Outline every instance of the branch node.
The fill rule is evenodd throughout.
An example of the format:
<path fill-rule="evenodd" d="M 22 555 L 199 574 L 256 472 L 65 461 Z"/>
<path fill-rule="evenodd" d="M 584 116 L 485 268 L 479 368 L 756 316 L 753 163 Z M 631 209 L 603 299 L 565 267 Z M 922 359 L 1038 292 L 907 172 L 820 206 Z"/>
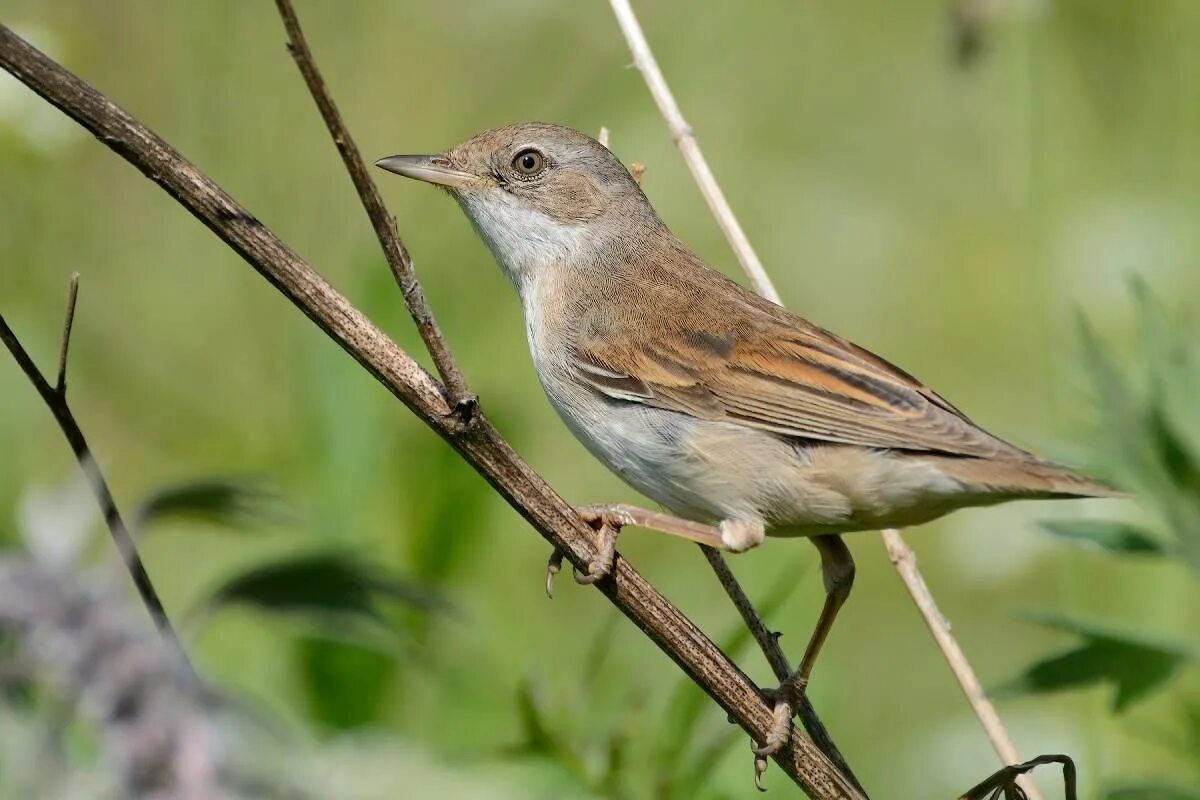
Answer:
<path fill-rule="evenodd" d="M 450 409 L 446 416 L 453 418 L 454 433 L 460 435 L 469 431 L 474 427 L 480 416 L 479 399 L 475 394 L 468 394 L 458 399 L 449 398 L 448 402 Z"/>

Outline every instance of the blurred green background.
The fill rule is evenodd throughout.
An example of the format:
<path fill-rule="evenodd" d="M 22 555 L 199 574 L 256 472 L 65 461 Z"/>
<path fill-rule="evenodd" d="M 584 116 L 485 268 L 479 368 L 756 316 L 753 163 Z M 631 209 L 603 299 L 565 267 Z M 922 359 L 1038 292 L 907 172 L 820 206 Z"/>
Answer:
<path fill-rule="evenodd" d="M 563 580 L 552 604 L 541 587 L 547 547 L 477 475 L 219 241 L 142 176 L 7 76 L 0 76 L 0 309 L 44 367 L 53 362 L 69 274 L 82 273 L 71 373 L 72 403 L 120 502 L 129 503 L 164 484 L 210 474 L 259 475 L 288 497 L 289 511 L 263 536 L 202 535 L 195 523 L 175 523 L 146 541 L 144 555 L 172 613 L 189 607 L 232 571 L 271 554 L 334 544 L 439 590 L 458 610 L 449 616 L 396 615 L 399 642 L 382 653 L 249 612 L 222 613 L 188 643 L 203 674 L 363 766 L 350 774 L 380 797 L 653 797 L 663 708 L 682 680 L 676 668 L 596 593 Z M 943 1 L 700 3 L 638 2 L 647 35 L 733 206 L 790 307 L 913 371 L 995 433 L 1051 457 L 1078 461 L 1094 418 L 1074 319 L 1081 310 L 1117 352 L 1130 349 L 1129 275 L 1140 274 L 1169 307 L 1194 311 L 1200 292 L 1200 8 L 1193 0 L 1094 3 L 1083 0 L 990 0 L 956 8 L 978 22 L 981 49 L 965 63 L 955 54 L 955 9 Z M 289 55 L 269 0 L 3 0 L 0 17 L 162 135 L 293 247 L 412 354 L 421 348 L 354 192 Z M 610 132 L 615 153 L 648 166 L 644 188 L 670 227 L 709 261 L 741 277 L 654 108 L 605 2 L 297 0 L 310 43 L 364 156 L 441 150 L 493 125 L 532 118 Z M 1074 614 L 1196 645 L 1200 593 L 1179 564 L 1124 565 L 1046 538 L 1035 522 L 1058 516 L 1140 516 L 1132 503 L 1021 504 L 958 514 L 909 534 L 929 582 L 985 685 L 996 687 L 1069 638 L 1020 619 L 1032 609 Z M 852 537 L 860 578 L 813 678 L 813 700 L 868 789 L 885 798 L 953 797 L 994 769 L 997 761 L 873 533 Z M 571 502 L 638 499 L 574 442 L 544 399 L 530 366 L 517 297 L 454 204 L 429 188 L 377 174 L 440 322 L 486 411 L 523 455 Z M 1180 698 L 1200 695 L 1195 676 L 1114 718 L 1107 688 L 1000 700 L 999 710 L 1024 755 L 1063 751 L 1077 758 L 1085 796 L 1097 796 L 1119 778 L 1197 779 L 1193 757 L 1173 750 Z M 12 542 L 30 491 L 68 481 L 75 467 L 52 419 L 6 354 L 0 361 L 0 536 Z M 675 603 L 713 635 L 735 629 L 736 616 L 694 547 L 639 532 L 623 537 L 621 551 Z M 796 586 L 771 619 L 796 659 L 822 597 L 810 546 L 771 541 L 733 564 L 757 600 L 782 583 Z M 748 744 L 738 737 L 710 763 L 701 796 L 751 796 Z M 630 743 L 614 788 L 594 779 L 619 740 Z M 535 697 L 554 746 L 526 748 Z M 770 675 L 759 654 L 746 650 L 740 659 L 756 680 Z M 767 783 L 778 797 L 800 795 L 773 769 Z M 705 730 L 722 731 L 722 714 L 706 707 Z"/>

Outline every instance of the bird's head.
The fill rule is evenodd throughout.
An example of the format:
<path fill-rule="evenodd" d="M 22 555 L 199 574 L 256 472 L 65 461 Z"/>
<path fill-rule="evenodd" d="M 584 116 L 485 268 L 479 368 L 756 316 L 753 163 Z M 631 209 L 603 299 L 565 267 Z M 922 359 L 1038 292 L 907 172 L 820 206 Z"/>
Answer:
<path fill-rule="evenodd" d="M 560 268 L 593 258 L 622 238 L 663 228 L 640 187 L 624 166 L 603 144 L 571 128 L 543 123 L 524 123 L 488 130 L 443 153 L 435 155 L 395 155 L 375 162 L 382 169 L 440 186 L 451 193 L 517 286 L 549 269 Z"/>

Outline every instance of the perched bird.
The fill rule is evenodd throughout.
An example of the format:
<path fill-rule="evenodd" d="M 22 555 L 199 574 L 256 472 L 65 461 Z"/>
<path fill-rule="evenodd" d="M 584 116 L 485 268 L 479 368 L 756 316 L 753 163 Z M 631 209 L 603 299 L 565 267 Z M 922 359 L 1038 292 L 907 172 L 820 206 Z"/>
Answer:
<path fill-rule="evenodd" d="M 759 296 L 712 269 L 669 231 L 627 169 L 605 146 L 572 128 L 527 122 L 487 131 L 440 155 L 391 156 L 376 162 L 382 169 L 444 187 L 455 198 L 520 294 L 533 364 L 550 402 L 576 437 L 612 471 L 680 518 L 627 506 L 589 506 L 583 513 L 604 535 L 587 580 L 600 579 L 611 569 L 612 539 L 623 523 L 645 525 L 731 551 L 747 551 L 769 536 L 810 538 L 820 552 L 826 590 L 825 607 L 799 667 L 779 691 L 774 728 L 759 752 L 766 755 L 781 747 L 821 646 L 850 590 L 855 565 L 839 533 L 916 525 L 964 507 L 1035 498 L 1110 496 L 1111 489 L 989 435 L 929 387 L 881 358 Z"/>

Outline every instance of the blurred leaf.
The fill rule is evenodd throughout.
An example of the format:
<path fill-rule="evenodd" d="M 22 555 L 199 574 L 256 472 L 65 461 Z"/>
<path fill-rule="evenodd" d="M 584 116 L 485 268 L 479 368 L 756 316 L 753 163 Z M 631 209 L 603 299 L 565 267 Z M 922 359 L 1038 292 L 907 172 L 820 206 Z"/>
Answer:
<path fill-rule="evenodd" d="M 294 556 L 255 566 L 230 578 L 212 594 L 206 605 L 208 610 L 236 604 L 248 606 L 271 612 L 306 615 L 323 621 L 348 620 L 378 625 L 383 622 L 376 600 L 386 598 L 423 611 L 445 611 L 448 604 L 428 587 L 384 575 L 380 570 L 341 553 L 320 553 Z"/>
<path fill-rule="evenodd" d="M 1135 525 L 1119 521 L 1092 519 L 1079 519 L 1077 520 L 1045 520 L 1038 523 L 1043 529 L 1054 536 L 1117 553 L 1162 555 L 1164 551 L 1163 545 L 1154 537 Z"/>
<path fill-rule="evenodd" d="M 381 720 L 386 692 L 397 671 L 396 661 L 390 654 L 358 643 L 315 637 L 305 637 L 298 644 L 300 666 L 309 706 L 315 719 L 326 727 L 337 730 L 347 730 L 364 727 Z"/>
<path fill-rule="evenodd" d="M 1162 463 L 1177 486 L 1186 491 L 1200 494 L 1200 465 L 1175 430 L 1158 403 L 1152 403 L 1148 416 L 1148 425 L 1154 445 Z"/>
<path fill-rule="evenodd" d="M 505 749 L 505 755 L 541 758 L 556 764 L 583 787 L 591 783 L 584 760 L 567 736 L 561 734 L 547 721 L 545 706 L 533 681 L 527 678 L 518 686 L 516 699 L 521 728 L 521 741 L 517 746 Z"/>
<path fill-rule="evenodd" d="M 490 488 L 469 468 L 455 452 L 439 439 L 430 438 L 420 443 L 420 453 L 411 453 L 415 443 L 406 443 L 411 458 L 426 466 L 407 477 L 406 497 L 402 498 L 404 513 L 411 515 L 412 523 L 408 528 L 406 539 L 411 555 L 409 561 L 417 577 L 432 583 L 444 581 L 471 562 L 477 543 L 488 533 L 486 516 L 492 496 Z"/>
<path fill-rule="evenodd" d="M 1107 466 L 1113 469 L 1119 485 L 1130 484 L 1159 472 L 1160 468 L 1152 448 L 1148 446 L 1142 421 L 1145 417 L 1142 405 L 1133 389 L 1107 352 L 1087 320 L 1080 316 L 1079 325 L 1085 366 L 1092 379 L 1101 417 L 1098 427 L 1107 434 L 1094 440 Z"/>
<path fill-rule="evenodd" d="M 1097 436 L 1092 438 L 1097 457 L 1116 484 L 1134 491 L 1159 514 L 1178 545 L 1175 549 L 1193 567 L 1200 570 L 1200 464 L 1195 455 L 1196 447 L 1182 437 L 1179 418 L 1191 422 L 1190 430 L 1200 430 L 1200 418 L 1192 395 L 1188 402 L 1174 405 L 1187 410 L 1171 415 L 1165 407 L 1168 397 L 1176 396 L 1176 385 L 1193 384 L 1200 388 L 1200 361 L 1172 364 L 1172 347 L 1159 315 L 1146 310 L 1142 299 L 1141 316 L 1155 322 L 1143 322 L 1143 362 L 1150 362 L 1147 397 L 1141 397 L 1130 379 L 1120 371 L 1087 322 L 1082 319 L 1080 328 L 1086 365 L 1095 387 L 1100 415 Z"/>
<path fill-rule="evenodd" d="M 519 749 L 522 753 L 534 754 L 553 754 L 561 749 L 551 728 L 546 722 L 541 700 L 538 696 L 532 680 L 526 679 L 518 686 L 516 698 L 522 733 L 522 743 Z"/>
<path fill-rule="evenodd" d="M 250 480 L 225 477 L 214 477 L 171 485 L 158 489 L 144 500 L 135 512 L 136 527 L 142 529 L 153 523 L 171 520 L 192 520 L 229 528 L 250 529 L 256 524 L 274 520 L 279 516 L 281 501 L 277 493 Z"/>
<path fill-rule="evenodd" d="M 1142 783 L 1123 786 L 1108 791 L 1105 796 L 1106 800 L 1200 800 L 1200 789 L 1162 783 Z"/>
<path fill-rule="evenodd" d="M 630 742 L 629 734 L 620 728 L 610 732 L 607 741 L 605 752 L 605 767 L 597 786 L 599 792 L 607 797 L 620 798 L 629 796 L 625 789 L 626 777 L 629 767 L 628 753 Z"/>
<path fill-rule="evenodd" d="M 1052 615 L 1040 615 L 1032 619 L 1041 624 L 1075 634 L 1084 640 L 1080 646 L 1034 664 L 1012 683 L 999 689 L 1003 693 L 1046 693 L 1081 687 L 1103 682 L 1112 683 L 1116 690 L 1113 700 L 1113 711 L 1120 711 L 1162 685 L 1184 664 L 1196 661 L 1196 656 L 1181 648 L 1149 641 L 1132 634 L 1105 630 L 1086 622 Z"/>

